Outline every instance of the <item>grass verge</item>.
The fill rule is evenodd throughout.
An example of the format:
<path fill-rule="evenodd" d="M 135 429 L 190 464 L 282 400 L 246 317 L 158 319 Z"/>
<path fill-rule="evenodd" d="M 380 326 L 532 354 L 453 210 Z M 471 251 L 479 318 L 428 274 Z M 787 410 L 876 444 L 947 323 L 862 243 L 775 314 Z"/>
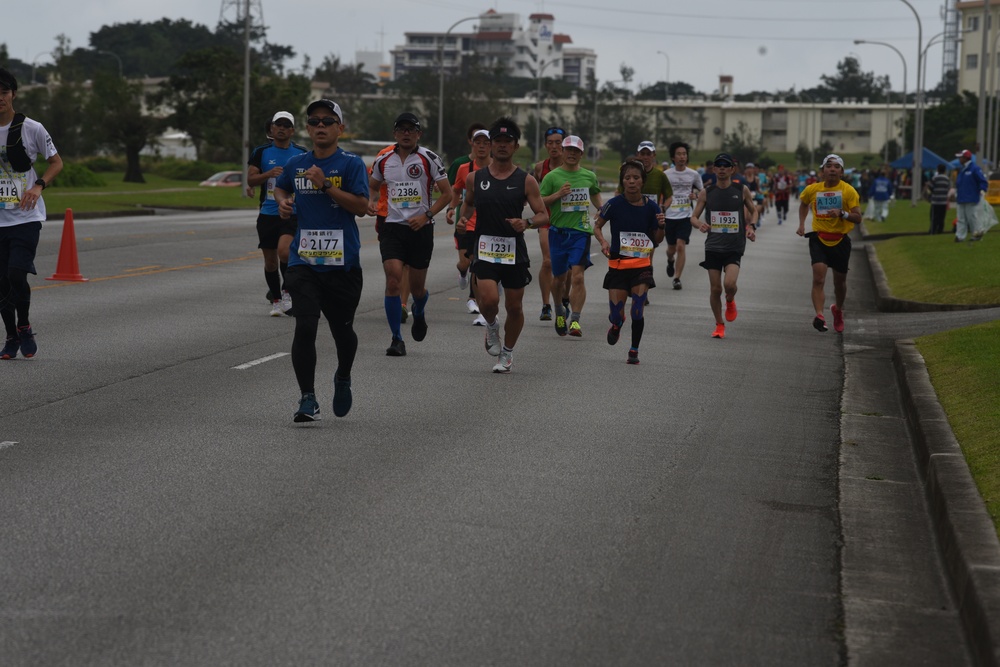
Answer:
<path fill-rule="evenodd" d="M 227 209 L 236 208 L 256 209 L 258 205 L 258 199 L 241 197 L 240 188 L 219 188 L 199 187 L 197 182 L 173 180 L 149 174 L 145 175 L 146 184 L 123 183 L 121 173 L 102 173 L 107 185 L 99 187 L 59 187 L 57 181 L 54 187 L 45 191 L 44 198 L 49 214 L 57 214 L 70 207 L 75 212 L 102 212 L 133 211 L 141 207 Z"/>
<path fill-rule="evenodd" d="M 1000 374 L 996 373 L 1000 365 L 1000 322 L 993 322 L 923 337 L 915 341 L 927 365 L 931 381 L 965 456 L 980 493 L 1000 536 L 1000 449 L 997 445 L 997 434 L 1000 430 Z"/>
<path fill-rule="evenodd" d="M 1000 234 L 986 233 L 981 242 L 954 243 L 952 235 L 898 237 L 875 243 L 876 252 L 887 277 L 892 296 L 900 299 L 932 303 L 974 304 L 981 305 L 1000 304 L 1000 272 L 995 270 L 1000 262 Z"/>

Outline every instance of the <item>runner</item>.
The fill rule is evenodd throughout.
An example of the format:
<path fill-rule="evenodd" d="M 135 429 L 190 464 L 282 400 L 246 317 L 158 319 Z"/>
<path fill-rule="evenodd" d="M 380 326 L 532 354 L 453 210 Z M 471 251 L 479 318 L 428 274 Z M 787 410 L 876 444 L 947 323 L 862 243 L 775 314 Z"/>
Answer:
<path fill-rule="evenodd" d="M 778 220 L 777 224 L 780 225 L 787 219 L 788 215 L 791 192 L 794 186 L 794 182 L 792 177 L 785 169 L 783 165 L 779 164 L 771 182 L 771 190 L 774 196 L 775 208 Z"/>
<path fill-rule="evenodd" d="M 744 169 L 742 182 L 748 187 L 751 192 L 753 203 L 753 207 L 756 213 L 756 217 L 755 228 L 759 227 L 759 222 L 760 218 L 763 214 L 763 206 L 764 196 L 761 190 L 756 167 L 753 162 L 748 162 Z M 740 183 L 739 178 L 733 182 Z"/>
<path fill-rule="evenodd" d="M 262 252 L 264 260 L 264 274 L 271 298 L 270 316 L 275 317 L 289 314 L 292 304 L 290 294 L 282 286 L 287 271 L 289 248 L 296 230 L 297 223 L 294 211 L 289 221 L 283 221 L 278 214 L 278 207 L 274 197 L 275 182 L 290 157 L 307 152 L 306 148 L 291 141 L 294 131 L 294 117 L 288 111 L 277 111 L 272 118 L 269 130 L 270 141 L 254 149 L 248 161 L 247 185 L 253 188 L 261 185 L 259 213 L 256 225 L 259 242 L 258 247 Z"/>
<path fill-rule="evenodd" d="M 425 308 L 429 295 L 425 287 L 426 276 L 434 245 L 433 217 L 452 201 L 452 192 L 445 169 L 437 155 L 418 144 L 422 134 L 418 118 L 413 113 L 403 112 L 394 121 L 395 149 L 378 157 L 373 166 L 369 186 L 372 192 L 368 215 L 375 215 L 380 197 L 378 188 L 384 180 L 387 186 L 388 212 L 380 240 L 380 248 L 386 280 L 384 306 L 392 338 L 385 355 L 398 357 L 407 355 L 401 332 L 401 312 L 400 289 L 404 263 L 409 269 L 409 288 L 413 298 L 411 334 L 415 341 L 423 341 L 427 332 Z M 431 197 L 435 183 L 442 195 L 433 203 Z"/>
<path fill-rule="evenodd" d="M 731 322 L 735 320 L 738 314 L 735 299 L 742 256 L 745 250 L 746 239 L 755 240 L 755 225 L 757 210 L 750 189 L 746 183 L 741 184 L 731 181 L 736 162 L 727 153 L 719 153 L 714 160 L 717 182 L 701 192 L 693 212 L 692 224 L 707 235 L 705 243 L 705 261 L 699 264 L 708 271 L 710 282 L 710 304 L 716 323 L 712 337 L 722 339 L 725 335 L 721 298 L 724 290 L 726 295 L 725 320 Z M 707 222 L 702 221 L 701 216 L 704 211 Z"/>
<path fill-rule="evenodd" d="M 682 276 L 686 261 L 686 245 L 690 243 L 692 203 L 704 187 L 700 175 L 688 166 L 690 146 L 683 142 L 675 142 L 668 147 L 674 166 L 665 172 L 673 192 L 670 208 L 665 211 L 667 223 L 665 234 L 667 245 L 667 276 L 673 278 L 674 289 L 680 289 Z"/>
<path fill-rule="evenodd" d="M 627 364 L 639 364 L 638 351 L 644 328 L 644 308 L 647 292 L 653 282 L 651 259 L 655 246 L 663 241 L 666 219 L 657 205 L 642 194 L 643 181 L 648 177 L 642 162 L 627 159 L 620 169 L 619 188 L 621 192 L 603 206 L 596 220 L 594 234 L 610 266 L 602 284 L 609 294 L 609 320 L 611 324 L 607 334 L 607 342 L 612 346 L 618 342 L 624 321 L 625 302 L 631 295 L 631 346 L 627 354 Z M 610 221 L 611 243 L 605 239 L 602 229 Z"/>
<path fill-rule="evenodd" d="M 36 273 L 34 262 L 43 221 L 47 218 L 42 191 L 53 181 L 63 168 L 63 162 L 43 124 L 14 111 L 13 103 L 17 95 L 18 82 L 9 70 L 0 67 L 0 145 L 5 147 L 0 158 L 0 310 L 6 333 L 5 343 L 0 355 L 3 360 L 14 359 L 19 351 L 27 359 L 37 354 L 37 345 L 29 317 L 31 291 L 27 276 Z M 44 174 L 39 179 L 33 163 L 40 156 L 46 163 Z"/>
<path fill-rule="evenodd" d="M 552 170 L 542 180 L 540 190 L 543 201 L 549 210 L 550 226 L 548 232 L 553 279 L 552 294 L 556 304 L 555 329 L 558 335 L 583 336 L 579 320 L 586 298 L 584 271 L 591 266 L 590 248 L 593 231 L 589 217 L 590 202 L 600 211 L 602 203 L 596 174 L 580 165 L 585 150 L 581 137 L 569 135 L 562 141 L 563 165 Z M 568 289 L 571 312 L 566 312 L 563 302 Z"/>
<path fill-rule="evenodd" d="M 452 184 L 453 190 L 458 180 L 458 171 L 461 166 L 473 161 L 473 146 L 475 134 L 488 130 L 484 124 L 475 121 L 467 129 L 467 138 L 469 145 L 469 153 L 455 159 L 448 168 L 448 181 Z M 468 288 L 467 310 L 471 314 L 479 314 L 473 287 L 469 280 L 463 281 L 460 274 L 459 281 L 460 290 Z M 459 232 L 456 226 L 454 234 L 456 247 L 458 250 L 460 266 L 465 256 L 465 251 L 460 246 Z M 446 219 L 449 225 L 456 223 L 456 209 L 450 206 L 446 211 Z M 463 282 L 469 283 L 462 287 Z M 482 317 L 477 317 L 477 323 Z M 464 183 L 464 176 L 461 182 Z"/>
<path fill-rule="evenodd" d="M 519 146 L 521 131 L 512 118 L 500 117 L 490 129 L 493 157 L 492 164 L 469 175 L 466 182 L 466 197 L 461 210 L 460 226 L 476 212 L 476 257 L 473 266 L 480 309 L 487 322 L 485 344 L 488 354 L 500 357 L 492 371 L 496 373 L 510 373 L 512 366 L 512 353 L 524 324 L 523 302 L 524 289 L 530 282 L 529 261 L 523 231 L 532 227 L 532 218 L 522 218 L 525 202 L 529 205 L 540 225 L 548 222 L 548 215 L 541 197 L 538 184 L 535 178 L 513 164 L 513 156 Z M 504 339 L 501 345 L 499 327 L 499 285 L 503 285 L 507 317 L 504 328 Z"/>
<path fill-rule="evenodd" d="M 387 188 L 384 180 L 378 190 L 379 198 L 376 214 L 375 228 L 377 240 L 381 243 L 381 235 L 384 228 L 388 211 L 388 203 Z M 401 316 L 401 323 L 405 324 L 408 320 L 407 304 L 409 299 L 409 267 L 404 264 L 400 286 Z M 394 151 L 396 144 L 391 144 L 378 151 L 376 159 L 382 155 Z M 374 164 L 374 160 L 368 171 L 370 177 Z"/>
<path fill-rule="evenodd" d="M 843 307 L 846 296 L 848 267 L 851 251 L 851 242 L 848 234 L 861 219 L 859 195 L 853 187 L 842 181 L 844 162 L 837 154 L 829 154 L 823 161 L 821 169 L 822 181 L 807 186 L 800 196 L 798 235 L 808 237 L 813 276 L 811 295 L 815 311 L 813 326 L 820 332 L 828 331 L 824 317 L 825 283 L 828 268 L 833 270 L 835 304 L 831 306 L 835 331 L 841 333 L 844 329 Z M 807 234 L 805 230 L 805 219 L 812 211 L 812 231 Z"/>
<path fill-rule="evenodd" d="M 538 227 L 538 236 L 542 257 L 542 263 L 538 273 L 539 283 L 543 303 L 539 321 L 551 321 L 553 316 L 550 300 L 553 279 L 550 250 L 550 242 L 548 230 L 548 223 Z M 540 184 L 549 172 L 563 165 L 563 141 L 567 135 L 564 129 L 557 127 L 550 127 L 545 131 L 544 144 L 549 155 L 546 159 L 535 164 L 533 174 L 536 181 Z M 562 297 L 562 305 L 565 310 L 569 307 L 569 295 L 564 293 Z"/>
<path fill-rule="evenodd" d="M 474 275 L 470 281 L 469 271 L 475 250 L 475 211 L 470 220 L 465 220 L 461 231 L 456 227 L 455 240 L 459 255 L 457 267 L 459 272 L 459 289 L 470 289 L 470 298 L 467 305 L 470 311 L 478 314 L 472 324 L 485 326 L 486 322 L 479 310 L 475 298 Z M 453 183 L 453 195 L 448 217 L 450 222 L 455 209 L 459 209 L 464 194 L 466 181 L 469 173 L 493 163 L 490 155 L 491 145 L 488 129 L 475 130 L 473 145 L 473 161 L 460 165 Z"/>
<path fill-rule="evenodd" d="M 293 200 L 298 213 L 298 228 L 289 256 L 287 287 L 293 298 L 296 323 L 291 352 L 292 364 L 301 394 L 299 406 L 293 417 L 294 422 L 312 422 L 320 419 L 320 409 L 315 395 L 316 343 L 320 314 L 326 317 L 337 348 L 338 366 L 333 378 L 334 394 L 332 405 L 335 416 L 344 417 L 352 406 L 351 373 L 359 342 L 352 324 L 362 291 L 363 281 L 359 252 L 360 241 L 356 217 L 366 215 L 369 203 L 367 170 L 361 158 L 340 148 L 338 142 L 344 130 L 344 117 L 338 104 L 328 99 L 311 102 L 307 109 L 308 132 L 313 144 L 313 151 L 290 158 L 275 183 L 274 194 L 281 219 L 289 220 L 293 212 Z"/>

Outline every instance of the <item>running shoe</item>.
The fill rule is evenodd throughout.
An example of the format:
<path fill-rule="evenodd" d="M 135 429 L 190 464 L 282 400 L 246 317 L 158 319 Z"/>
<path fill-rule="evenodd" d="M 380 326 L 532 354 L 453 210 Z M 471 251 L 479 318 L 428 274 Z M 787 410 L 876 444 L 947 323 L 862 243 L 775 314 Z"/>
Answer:
<path fill-rule="evenodd" d="M 512 366 L 512 351 L 501 351 L 497 364 L 492 369 L 494 373 L 510 373 Z"/>
<path fill-rule="evenodd" d="M 469 278 L 468 271 L 464 274 L 459 271 L 458 282 L 459 289 L 464 291 L 464 290 L 468 289 L 469 283 Z"/>
<path fill-rule="evenodd" d="M 475 318 L 473 322 L 473 326 L 487 326 L 485 318 L 480 314 Z"/>
<path fill-rule="evenodd" d="M 725 338 L 725 324 L 717 323 L 715 329 L 711 335 L 711 337 L 720 339 Z"/>
<path fill-rule="evenodd" d="M 406 323 L 408 319 L 409 315 L 407 308 L 404 303 L 401 307 L 401 323 Z"/>
<path fill-rule="evenodd" d="M 393 338 L 389 346 L 386 351 L 386 356 L 399 357 L 406 356 L 406 350 L 404 341 L 401 339 Z"/>
<path fill-rule="evenodd" d="M 411 332 L 414 340 L 418 342 L 424 340 L 427 333 L 427 326 L 425 317 L 425 313 L 420 315 L 414 314 Z"/>
<path fill-rule="evenodd" d="M 292 300 L 290 294 L 286 291 L 282 291 L 280 302 L 281 308 L 284 314 L 289 315 L 292 308 Z"/>
<path fill-rule="evenodd" d="M 20 348 L 20 342 L 18 336 L 14 336 L 8 336 L 1 352 L 0 350 L 0 359 L 5 360 L 15 359 Z"/>
<path fill-rule="evenodd" d="M 582 330 L 580 325 L 578 321 L 573 321 L 569 324 L 568 331 L 570 336 L 578 337 L 582 337 Z"/>
<path fill-rule="evenodd" d="M 539 319 L 541 321 L 552 321 L 552 307 L 548 304 L 544 304 L 541 311 Z"/>
<path fill-rule="evenodd" d="M 557 315 L 555 319 L 555 330 L 559 336 L 567 336 L 567 327 L 566 320 L 565 316 L 561 315 Z"/>
<path fill-rule="evenodd" d="M 486 325 L 486 329 L 484 342 L 485 348 L 490 356 L 500 356 L 502 349 L 499 332 L 499 321 L 494 326 Z"/>
<path fill-rule="evenodd" d="M 682 286 L 681 282 L 679 278 L 674 278 L 673 283 L 673 289 L 676 290 L 681 290 Z"/>
<path fill-rule="evenodd" d="M 844 319 L 842 310 L 835 304 L 831 306 L 831 312 L 833 316 L 833 326 L 836 333 L 843 333 L 844 329 Z"/>
<path fill-rule="evenodd" d="M 269 315 L 272 317 L 281 317 L 285 314 L 282 308 L 281 299 L 277 300 L 274 300 L 271 305 L 271 309 Z"/>
<path fill-rule="evenodd" d="M 730 322 L 734 321 L 737 317 L 738 313 L 737 311 L 737 307 L 734 300 L 726 302 L 725 315 L 725 319 Z"/>
<path fill-rule="evenodd" d="M 570 302 L 568 298 L 564 298 L 563 300 L 562 298 L 562 304 L 564 312 L 568 312 L 567 313 L 571 311 Z"/>
<path fill-rule="evenodd" d="M 470 314 L 479 314 L 480 311 L 476 302 L 474 299 L 469 299 L 467 302 L 467 309 Z"/>
<path fill-rule="evenodd" d="M 18 336 L 20 343 L 20 353 L 26 358 L 31 358 L 37 353 L 37 346 L 33 332 L 30 326 L 26 326 L 18 327 Z"/>
<path fill-rule="evenodd" d="M 668 262 L 666 272 L 668 277 L 673 277 L 675 273 L 675 261 L 668 258 Z"/>
<path fill-rule="evenodd" d="M 638 349 L 630 348 L 628 352 L 627 359 L 627 364 L 632 365 L 636 365 L 640 364 L 638 356 Z"/>
<path fill-rule="evenodd" d="M 304 393 L 300 400 L 298 409 L 293 416 L 293 421 L 299 423 L 312 422 L 321 420 L 319 406 L 313 393 Z"/>
<path fill-rule="evenodd" d="M 826 324 L 825 319 L 822 315 L 817 315 L 813 320 L 812 324 L 817 331 L 822 332 L 826 332 L 828 329 Z"/>
<path fill-rule="evenodd" d="M 334 379 L 334 395 L 332 403 L 334 415 L 338 417 L 342 417 L 349 413 L 352 406 L 351 378 L 342 379 L 335 374 Z"/>
<path fill-rule="evenodd" d="M 612 324 L 607 333 L 607 341 L 609 345 L 616 345 L 619 340 L 621 331 L 621 325 Z"/>

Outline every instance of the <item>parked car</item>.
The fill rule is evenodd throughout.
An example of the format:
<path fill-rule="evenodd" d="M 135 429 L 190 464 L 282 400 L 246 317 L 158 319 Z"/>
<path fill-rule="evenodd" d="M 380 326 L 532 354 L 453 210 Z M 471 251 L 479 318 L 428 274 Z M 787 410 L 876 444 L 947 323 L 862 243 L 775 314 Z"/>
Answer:
<path fill-rule="evenodd" d="M 240 187 L 242 183 L 242 173 L 238 171 L 223 171 L 215 174 L 200 183 L 199 186 L 214 187 Z"/>

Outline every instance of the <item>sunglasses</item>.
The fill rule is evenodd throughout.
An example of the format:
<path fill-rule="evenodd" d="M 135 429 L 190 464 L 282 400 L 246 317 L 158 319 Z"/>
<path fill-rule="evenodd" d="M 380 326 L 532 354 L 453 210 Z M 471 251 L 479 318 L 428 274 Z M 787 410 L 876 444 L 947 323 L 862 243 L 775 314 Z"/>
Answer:
<path fill-rule="evenodd" d="M 310 117 L 307 121 L 308 125 L 316 127 L 320 125 L 327 126 L 331 126 L 335 124 L 340 124 L 340 120 L 332 116 L 326 116 L 324 117 Z"/>
<path fill-rule="evenodd" d="M 717 161 L 713 163 L 716 168 L 731 168 L 734 166 L 732 163 L 724 161 Z"/>
<path fill-rule="evenodd" d="M 293 127 L 292 123 L 285 120 L 280 120 L 272 123 L 274 126 L 282 128 L 289 129 Z"/>
<path fill-rule="evenodd" d="M 554 134 L 559 134 L 565 137 L 567 132 L 561 128 L 555 127 L 551 127 L 545 131 L 545 136 L 546 138 Z"/>

